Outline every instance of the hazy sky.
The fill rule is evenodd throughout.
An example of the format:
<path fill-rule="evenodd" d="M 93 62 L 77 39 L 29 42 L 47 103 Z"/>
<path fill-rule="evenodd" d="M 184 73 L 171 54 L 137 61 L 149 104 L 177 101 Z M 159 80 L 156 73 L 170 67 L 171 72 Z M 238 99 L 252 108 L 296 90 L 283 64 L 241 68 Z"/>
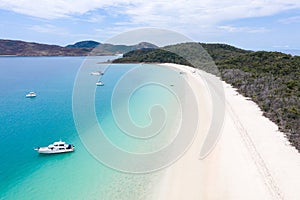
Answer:
<path fill-rule="evenodd" d="M 102 42 L 125 31 L 137 28 L 150 27 L 167 29 L 181 33 L 195 41 L 206 42 L 220 42 L 230 44 L 247 49 L 257 50 L 300 49 L 300 0 L 177 0 L 152 0 L 148 1 L 136 0 L 42 0 L 37 1 L 27 0 L 0 0 L 0 39 L 16 39 L 46 43 L 64 45 L 87 39 Z"/>

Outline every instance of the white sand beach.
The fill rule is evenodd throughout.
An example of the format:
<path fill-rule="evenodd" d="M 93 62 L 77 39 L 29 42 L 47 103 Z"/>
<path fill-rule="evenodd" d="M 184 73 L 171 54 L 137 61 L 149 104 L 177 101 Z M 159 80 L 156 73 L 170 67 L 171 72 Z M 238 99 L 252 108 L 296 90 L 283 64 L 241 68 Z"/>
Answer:
<path fill-rule="evenodd" d="M 164 177 L 154 198 L 159 200 L 249 200 L 257 199 L 262 200 L 284 199 L 289 200 L 300 200 L 300 154 L 289 143 L 282 133 L 278 131 L 278 127 L 268 119 L 262 116 L 262 112 L 256 104 L 239 94 L 230 85 L 223 82 L 226 101 L 226 105 L 225 116 L 222 133 L 217 144 L 213 150 L 205 159 L 201 160 L 199 156 L 204 137 L 201 133 L 208 129 L 209 119 L 198 129 L 199 133 L 196 138 L 191 147 L 182 158 L 165 170 Z M 198 73 L 193 73 L 194 69 L 186 66 L 171 64 L 162 64 L 162 66 L 172 67 L 185 72 L 186 79 L 188 80 L 199 100 L 205 87 L 201 78 Z M 199 108 L 204 104 L 199 103 Z"/>

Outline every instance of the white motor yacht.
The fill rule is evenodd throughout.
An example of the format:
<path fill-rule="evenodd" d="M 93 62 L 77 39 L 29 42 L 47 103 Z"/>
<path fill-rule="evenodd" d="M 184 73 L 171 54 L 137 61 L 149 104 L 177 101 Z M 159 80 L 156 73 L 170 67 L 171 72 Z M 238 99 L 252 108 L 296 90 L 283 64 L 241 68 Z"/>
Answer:
<path fill-rule="evenodd" d="M 37 96 L 35 92 L 28 92 L 30 93 L 26 94 L 26 98 L 32 98 Z"/>
<path fill-rule="evenodd" d="M 33 149 L 35 150 L 39 153 L 44 154 L 53 154 L 62 153 L 73 152 L 74 150 L 74 145 L 70 144 L 68 144 L 60 140 L 60 141 L 54 143 L 49 145 L 46 147 L 40 147 Z"/>

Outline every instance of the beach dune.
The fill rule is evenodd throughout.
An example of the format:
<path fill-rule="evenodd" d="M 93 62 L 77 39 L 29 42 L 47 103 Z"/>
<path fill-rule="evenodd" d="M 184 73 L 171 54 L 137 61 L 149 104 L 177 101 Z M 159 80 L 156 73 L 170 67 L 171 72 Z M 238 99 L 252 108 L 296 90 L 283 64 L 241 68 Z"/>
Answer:
<path fill-rule="evenodd" d="M 169 199 L 176 200 L 197 200 L 201 199 L 208 200 L 251 200 L 255 199 L 264 200 L 282 199 L 293 200 L 300 200 L 300 154 L 290 144 L 275 124 L 268 119 L 264 117 L 262 112 L 257 105 L 250 100 L 241 95 L 230 85 L 223 82 L 225 97 L 225 117 L 222 132 L 218 141 L 215 147 L 207 157 L 203 159 L 199 157 L 201 146 L 205 137 L 201 133 L 208 130 L 210 122 L 208 116 L 206 123 L 199 128 L 199 133 L 188 151 L 175 163 L 165 170 L 161 182 L 158 186 L 156 199 L 163 200 Z M 199 94 L 204 86 L 200 75 L 200 71 L 195 72 L 193 68 L 185 66 L 173 64 L 161 64 L 161 66 L 171 67 L 177 70 L 184 71 L 186 77 L 197 96 L 198 100 L 204 97 Z M 204 104 L 199 103 L 198 107 Z"/>

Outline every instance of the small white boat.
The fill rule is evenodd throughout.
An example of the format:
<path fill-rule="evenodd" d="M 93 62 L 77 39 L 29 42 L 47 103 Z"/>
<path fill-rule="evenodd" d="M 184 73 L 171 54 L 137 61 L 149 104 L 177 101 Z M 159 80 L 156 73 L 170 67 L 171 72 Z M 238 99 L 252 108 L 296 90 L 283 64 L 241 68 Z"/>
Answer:
<path fill-rule="evenodd" d="M 96 72 L 91 72 L 91 75 L 97 76 L 104 75 L 104 73 L 100 71 L 94 71 Z"/>
<path fill-rule="evenodd" d="M 39 153 L 44 154 L 55 154 L 62 153 L 73 152 L 74 150 L 74 145 L 70 144 L 68 144 L 60 140 L 60 141 L 54 143 L 49 145 L 46 147 L 38 147 L 33 150 L 35 150 Z"/>
<path fill-rule="evenodd" d="M 32 98 L 37 96 L 35 92 L 28 92 L 30 93 L 26 94 L 26 98 Z"/>
<path fill-rule="evenodd" d="M 104 86 L 104 83 L 100 81 L 99 81 L 95 83 L 97 84 L 95 85 L 100 86 Z"/>

